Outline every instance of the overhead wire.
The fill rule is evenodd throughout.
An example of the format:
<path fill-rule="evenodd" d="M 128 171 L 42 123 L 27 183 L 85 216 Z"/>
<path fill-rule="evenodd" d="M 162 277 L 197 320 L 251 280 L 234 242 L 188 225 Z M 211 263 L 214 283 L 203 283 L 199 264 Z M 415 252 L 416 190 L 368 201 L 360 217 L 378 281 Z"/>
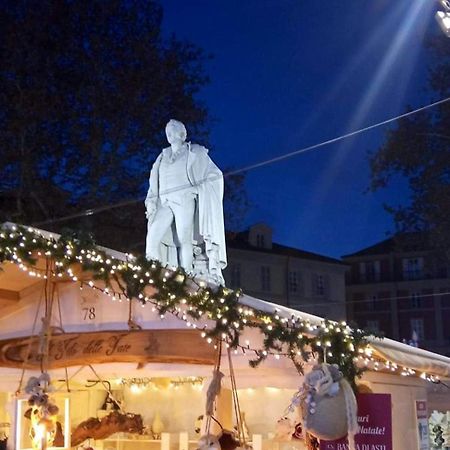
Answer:
<path fill-rule="evenodd" d="M 350 138 L 374 129 L 405 118 L 450 101 L 450 96 L 407 112 L 376 123 L 312 145 L 262 161 L 229 171 L 223 174 L 224 178 L 237 175 L 246 172 L 285 160 L 304 153 Z M 59 218 L 45 220 L 33 223 L 34 226 L 40 226 L 53 223 L 57 223 L 77 218 L 90 216 L 104 211 L 136 203 L 141 202 L 142 198 L 134 199 L 121 201 L 110 205 L 106 205 L 85 210 L 81 212 L 67 215 Z M 164 195 L 192 187 L 190 184 L 176 187 L 160 193 Z M 197 185 L 207 180 L 211 180 L 214 178 L 207 178 L 198 181 Z M 147 196 L 146 200 L 151 200 L 153 196 Z"/>
<path fill-rule="evenodd" d="M 371 303 L 375 305 L 378 303 L 390 301 L 395 300 L 408 300 L 412 302 L 415 300 L 420 302 L 421 299 L 438 297 L 445 296 L 450 296 L 450 291 L 443 292 L 439 292 L 427 294 L 419 294 L 416 299 L 410 295 L 383 297 L 365 298 L 357 300 L 346 300 L 344 304 L 354 304 Z M 307 303 L 291 303 L 290 308 L 293 305 L 301 307 L 330 306 L 340 304 L 334 299 L 329 299 L 331 300 L 321 302 Z M 377 308 L 374 305 L 374 310 Z M 350 285 L 353 287 L 356 285 Z"/>

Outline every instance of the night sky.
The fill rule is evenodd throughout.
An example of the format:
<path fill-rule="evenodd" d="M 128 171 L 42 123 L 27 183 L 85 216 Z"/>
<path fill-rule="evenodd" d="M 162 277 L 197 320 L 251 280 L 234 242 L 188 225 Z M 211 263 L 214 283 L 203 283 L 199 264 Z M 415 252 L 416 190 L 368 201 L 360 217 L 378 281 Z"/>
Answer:
<path fill-rule="evenodd" d="M 205 66 L 212 82 L 198 95 L 208 108 L 212 119 L 210 143 L 213 158 L 221 168 L 238 168 L 317 143 L 405 112 L 408 105 L 414 108 L 430 102 L 431 94 L 426 89 L 428 56 L 424 38 L 431 33 L 439 32 L 434 16 L 438 3 L 430 0 L 332 0 L 324 2 L 313 0 L 164 0 L 164 31 L 195 43 L 215 57 Z M 265 222 L 273 227 L 276 242 L 336 257 L 358 250 L 386 237 L 386 233 L 395 230 L 391 218 L 382 208 L 383 202 L 397 203 L 407 201 L 406 183 L 400 179 L 390 190 L 374 194 L 364 194 L 369 182 L 368 152 L 376 150 L 381 144 L 387 127 L 250 172 L 247 176 L 247 188 L 252 205 L 246 223 Z"/>

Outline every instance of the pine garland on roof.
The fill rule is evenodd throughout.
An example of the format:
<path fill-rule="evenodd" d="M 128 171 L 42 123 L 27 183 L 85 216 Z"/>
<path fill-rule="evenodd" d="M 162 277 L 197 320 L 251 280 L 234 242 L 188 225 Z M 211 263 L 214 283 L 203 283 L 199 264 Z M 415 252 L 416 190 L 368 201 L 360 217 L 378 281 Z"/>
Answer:
<path fill-rule="evenodd" d="M 318 354 L 320 359 L 339 366 L 345 377 L 353 383 L 363 370 L 355 364 L 355 359 L 365 351 L 369 332 L 351 328 L 346 324 L 324 320 L 320 325 L 313 324 L 294 314 L 289 317 L 282 317 L 279 312 L 270 313 L 249 307 L 238 301 L 243 292 L 222 287 L 214 288 L 192 278 L 181 268 L 170 268 L 162 266 L 158 261 L 149 261 L 142 257 L 135 257 L 127 254 L 125 261 L 113 257 L 100 248 L 87 236 L 67 234 L 57 238 L 53 235 L 45 236 L 34 228 L 2 227 L 0 234 L 0 263 L 10 261 L 33 276 L 46 278 L 48 272 L 38 268 L 38 260 L 43 257 L 50 265 L 50 275 L 56 279 L 64 278 L 99 289 L 111 296 L 123 296 L 129 300 L 135 299 L 144 305 L 149 304 L 156 309 L 162 318 L 167 314 L 172 314 L 185 321 L 188 325 L 199 329 L 203 337 L 210 342 L 219 339 L 231 347 L 254 352 L 254 359 L 249 362 L 252 367 L 256 367 L 270 355 L 290 358 L 301 372 L 302 364 L 310 359 L 311 354 Z M 245 327 L 258 328 L 264 337 L 262 349 L 253 349 L 247 344 L 243 344 L 240 338 Z M 101 281 L 105 287 L 97 287 L 94 281 Z M 75 275 L 81 271 L 82 276 Z"/>

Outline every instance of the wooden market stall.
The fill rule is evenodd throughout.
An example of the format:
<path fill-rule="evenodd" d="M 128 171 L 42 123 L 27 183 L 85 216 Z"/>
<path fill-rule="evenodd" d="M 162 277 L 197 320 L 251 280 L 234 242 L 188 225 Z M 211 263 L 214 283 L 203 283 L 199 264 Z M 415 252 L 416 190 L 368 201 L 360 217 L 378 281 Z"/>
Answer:
<path fill-rule="evenodd" d="M 47 371 L 56 389 L 52 396 L 59 408 L 60 448 L 70 448 L 79 437 L 80 425 L 91 419 L 100 422 L 118 408 L 127 413 L 130 423 L 119 425 L 110 421 L 108 425 L 114 432 L 101 439 L 82 440 L 76 444 L 105 450 L 120 449 L 196 449 L 198 417 L 204 414 L 207 390 L 218 355 L 218 341 L 228 342 L 236 336 L 228 327 L 239 329 L 238 339 L 232 347 L 233 374 L 229 369 L 226 344 L 222 346 L 222 371 L 225 375 L 224 387 L 217 401 L 217 416 L 222 425 L 229 429 L 234 426 L 232 377 L 234 373 L 241 411 L 245 413 L 246 434 L 255 449 L 302 447 L 302 441 L 279 442 L 271 439 L 293 396 L 304 380 L 285 349 L 265 345 L 264 339 L 278 326 L 301 323 L 313 347 L 325 347 L 330 359 L 335 358 L 333 343 L 342 335 L 347 347 L 345 358 L 351 355 L 356 367 L 368 369 L 358 383 L 368 392 L 391 394 L 393 447 L 397 450 L 418 448 L 416 401 L 428 401 L 428 409 L 434 410 L 432 390 L 438 381 L 450 378 L 450 359 L 387 339 L 368 338 L 364 346 L 352 349 L 353 341 L 342 332 L 348 328 L 345 324 L 330 325 L 321 318 L 243 295 L 230 300 L 232 292 L 226 291 L 203 298 L 206 310 L 208 301 L 224 305 L 235 305 L 239 314 L 231 324 L 226 316 L 193 315 L 191 294 L 198 295 L 209 288 L 203 283 L 187 285 L 188 291 L 177 290 L 177 284 L 186 285 L 180 273 L 165 268 L 157 274 L 173 290 L 165 292 L 168 304 L 172 296 L 182 296 L 181 301 L 166 308 L 162 298 L 156 295 L 162 289 L 153 273 L 141 274 L 133 257 L 112 250 L 99 248 L 74 255 L 80 248 L 64 247 L 62 259 L 57 258 L 59 236 L 32 228 L 18 240 L 21 231 L 9 225 L 11 237 L 3 232 L 0 241 L 0 252 L 7 253 L 0 276 L 0 423 L 10 423 L 8 448 L 20 450 L 31 446 L 28 434 L 30 420 L 24 417 L 28 406 L 27 379 Z M 113 276 L 122 266 L 132 266 L 130 278 Z M 26 261 L 19 251 L 20 241 L 36 261 Z M 247 327 L 250 322 L 256 311 L 263 326 Z M 89 254 L 90 271 L 75 257 Z M 307 373 L 314 362 L 301 361 L 301 371 Z M 222 328 L 214 336 L 210 332 L 218 323 Z M 448 391 L 441 391 L 440 400 L 450 398 Z M 99 277 L 106 266 L 112 273 Z M 142 283 L 149 287 L 144 291 L 138 288 Z M 37 245 L 46 241 L 45 251 Z M 258 361 L 257 367 L 251 367 L 250 361 Z M 63 267 L 64 258 L 71 262 Z M 16 238 L 17 247 L 10 243 Z"/>

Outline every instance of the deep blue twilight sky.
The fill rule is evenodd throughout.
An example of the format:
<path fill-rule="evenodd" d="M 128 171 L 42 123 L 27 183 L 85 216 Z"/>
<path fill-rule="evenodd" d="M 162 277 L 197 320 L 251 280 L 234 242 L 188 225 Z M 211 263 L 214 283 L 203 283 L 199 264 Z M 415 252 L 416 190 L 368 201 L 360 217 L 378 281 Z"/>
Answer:
<path fill-rule="evenodd" d="M 164 11 L 164 30 L 196 44 L 215 57 L 205 66 L 212 82 L 199 94 L 213 118 L 210 143 L 213 159 L 222 167 L 238 168 L 332 138 L 349 131 L 392 117 L 405 111 L 408 104 L 414 108 L 430 102 L 430 94 L 425 91 L 427 58 L 424 35 L 438 32 L 434 16 L 438 3 L 431 0 L 256 0 L 162 0 Z M 375 194 L 363 194 L 369 182 L 368 152 L 379 148 L 387 128 L 382 128 L 328 147 L 248 172 L 247 188 L 252 204 L 247 223 L 264 221 L 273 227 L 275 242 L 333 256 L 341 256 L 385 238 L 386 233 L 394 229 L 391 218 L 382 208 L 383 202 L 397 203 L 407 199 L 405 187 L 400 181 L 391 190 Z"/>

